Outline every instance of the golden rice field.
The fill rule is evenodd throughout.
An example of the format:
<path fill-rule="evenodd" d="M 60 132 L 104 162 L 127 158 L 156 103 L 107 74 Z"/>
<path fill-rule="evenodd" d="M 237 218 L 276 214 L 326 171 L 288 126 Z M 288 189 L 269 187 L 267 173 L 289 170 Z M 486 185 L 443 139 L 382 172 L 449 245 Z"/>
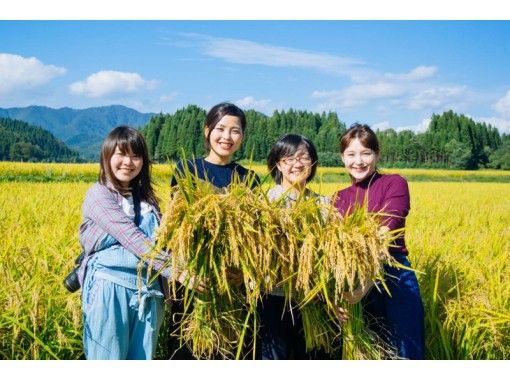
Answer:
<path fill-rule="evenodd" d="M 510 183 L 445 182 L 443 178 L 440 182 L 410 182 L 412 209 L 407 226 L 407 238 L 412 264 L 420 271 L 419 278 L 426 311 L 427 357 L 431 359 L 510 359 Z M 79 294 L 69 294 L 62 285 L 62 280 L 72 267 L 72 262 L 79 251 L 78 232 L 83 197 L 91 183 L 78 181 L 45 183 L 9 181 L 4 179 L 0 185 L 0 359 L 82 359 L 81 336 L 81 316 Z M 10 170 L 14 173 L 52 170 L 79 175 L 86 172 L 96 176 L 98 165 L 53 165 L 0 163 L 0 173 Z M 158 165 L 154 171 L 158 179 L 158 194 L 163 200 L 168 190 L 166 180 L 169 169 L 164 165 Z M 346 180 L 340 183 L 313 184 L 325 196 L 347 185 Z M 429 176 L 472 175 L 465 172 L 437 171 L 426 172 Z M 167 355 L 163 337 L 157 357 L 163 358 Z M 504 172 L 494 172 L 490 176 L 505 175 Z M 256 171 L 263 173 L 265 169 L 261 165 Z M 397 170 L 406 177 L 407 171 Z M 322 171 L 340 170 L 326 168 Z"/>
<path fill-rule="evenodd" d="M 46 182 L 93 181 L 98 178 L 99 164 L 95 163 L 74 164 L 42 163 L 0 162 L 0 182 L 18 181 L 22 180 L 27 181 Z M 399 173 L 410 180 L 424 181 L 469 182 L 501 182 L 510 183 L 510 171 L 484 169 L 475 171 L 427 169 L 391 169 L 391 172 Z M 344 182 L 348 181 L 347 173 L 343 167 L 318 167 L 316 182 Z M 165 179 L 169 177 L 171 170 L 171 164 L 154 164 L 153 169 L 153 175 L 157 178 Z M 263 177 L 267 175 L 267 169 L 265 165 L 257 164 L 252 165 L 248 162 L 242 162 L 246 167 L 250 167 L 258 174 Z"/>

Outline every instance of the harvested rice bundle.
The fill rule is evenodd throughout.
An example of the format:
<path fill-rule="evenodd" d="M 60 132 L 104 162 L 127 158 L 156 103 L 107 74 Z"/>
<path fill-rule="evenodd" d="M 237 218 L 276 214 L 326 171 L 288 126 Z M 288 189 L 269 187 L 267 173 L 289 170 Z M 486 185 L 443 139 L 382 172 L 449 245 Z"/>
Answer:
<path fill-rule="evenodd" d="M 357 309 L 346 304 L 343 300 L 344 292 L 349 292 L 371 281 L 377 281 L 384 288 L 383 276 L 384 270 L 383 265 L 396 265 L 394 260 L 387 251 L 387 247 L 396 236 L 392 234 L 380 234 L 378 220 L 383 215 L 366 213 L 366 208 L 361 207 L 342 219 L 332 206 L 317 203 L 312 199 L 299 198 L 287 211 L 293 223 L 287 224 L 288 234 L 297 239 L 298 252 L 295 259 L 297 263 L 294 275 L 287 276 L 286 297 L 298 303 L 301 312 L 307 349 L 320 348 L 330 353 L 337 344 L 339 336 L 343 333 L 344 344 L 344 357 L 349 358 L 375 358 L 392 356 L 376 337 L 364 330 L 360 309 L 356 315 Z M 336 316 L 338 304 L 350 310 L 351 319 L 342 325 Z"/>
<path fill-rule="evenodd" d="M 270 292 L 277 284 L 284 287 L 288 306 L 297 304 L 302 310 L 307 348 L 321 348 L 331 351 L 341 332 L 341 326 L 336 317 L 336 306 L 342 302 L 342 292 L 353 289 L 367 279 L 382 278 L 382 265 L 392 261 L 386 253 L 388 239 L 378 233 L 377 217 L 360 210 L 342 220 L 330 206 L 318 205 L 311 199 L 301 199 L 288 209 L 269 201 L 260 187 L 252 191 L 250 183 L 234 180 L 226 191 L 221 191 L 188 172 L 177 179 L 178 185 L 172 189 L 158 235 L 158 249 L 167 248 L 173 252 L 171 263 L 174 275 L 170 285 L 174 295 L 180 284 L 175 280 L 183 270 L 188 273 L 188 279 L 204 285 L 205 293 L 190 287 L 184 291 L 184 313 L 178 333 L 182 343 L 189 346 L 196 357 L 240 358 L 255 342 L 245 342 L 248 336 L 255 337 L 257 328 L 256 306 L 263 292 Z"/>
<path fill-rule="evenodd" d="M 334 291 L 327 296 L 336 303 L 340 301 L 344 292 L 352 291 L 359 286 L 363 287 L 371 281 L 379 280 L 379 283 L 383 285 L 384 264 L 394 266 L 398 265 L 388 251 L 388 247 L 401 231 L 393 231 L 389 233 L 380 233 L 380 219 L 384 214 L 368 213 L 365 206 L 354 209 L 352 214 L 342 217 L 336 212 L 330 212 L 323 228 L 320 233 L 320 245 L 318 249 L 322 252 L 321 269 L 325 276 L 332 276 L 334 280 Z"/>
<path fill-rule="evenodd" d="M 182 342 L 191 348 L 195 356 L 209 358 L 217 356 L 228 358 L 243 355 L 240 350 L 249 328 L 249 320 L 256 317 L 254 312 L 262 287 L 262 279 L 270 279 L 265 285 L 272 284 L 277 263 L 277 249 L 282 247 L 279 220 L 265 200 L 261 190 L 253 192 L 249 183 L 237 180 L 232 183 L 228 192 L 219 190 L 208 183 L 193 177 L 191 172 L 177 179 L 178 184 L 172 190 L 158 236 L 159 248 L 168 247 L 172 252 L 173 280 L 171 286 L 174 296 L 180 284 L 176 282 L 180 272 L 186 271 L 194 282 L 202 284 L 206 290 L 201 293 L 191 288 L 184 292 L 184 312 L 179 333 Z M 239 276 L 241 284 L 232 280 L 235 275 Z"/>

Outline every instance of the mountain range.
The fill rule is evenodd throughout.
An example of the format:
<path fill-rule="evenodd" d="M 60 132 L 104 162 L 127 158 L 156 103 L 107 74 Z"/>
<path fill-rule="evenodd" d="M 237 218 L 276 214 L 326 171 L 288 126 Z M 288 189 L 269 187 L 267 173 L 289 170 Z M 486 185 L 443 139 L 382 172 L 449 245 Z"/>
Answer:
<path fill-rule="evenodd" d="M 78 151 L 84 159 L 97 161 L 102 141 L 111 129 L 119 125 L 126 125 L 137 128 L 144 126 L 154 114 L 150 113 L 141 113 L 133 109 L 119 105 L 78 109 L 66 108 L 55 109 L 43 106 L 32 106 L 20 108 L 0 108 L 0 117 L 20 120 L 47 130 L 70 147 Z"/>

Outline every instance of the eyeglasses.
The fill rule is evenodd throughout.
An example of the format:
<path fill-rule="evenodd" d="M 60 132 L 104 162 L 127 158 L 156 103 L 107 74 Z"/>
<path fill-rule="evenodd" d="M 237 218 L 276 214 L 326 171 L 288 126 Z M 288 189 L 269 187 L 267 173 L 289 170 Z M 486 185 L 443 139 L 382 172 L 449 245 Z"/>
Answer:
<path fill-rule="evenodd" d="M 303 165 L 307 166 L 312 164 L 312 160 L 310 157 L 304 156 L 301 157 L 289 157 L 281 159 L 284 163 L 290 166 L 296 164 L 298 160 L 302 165 Z"/>

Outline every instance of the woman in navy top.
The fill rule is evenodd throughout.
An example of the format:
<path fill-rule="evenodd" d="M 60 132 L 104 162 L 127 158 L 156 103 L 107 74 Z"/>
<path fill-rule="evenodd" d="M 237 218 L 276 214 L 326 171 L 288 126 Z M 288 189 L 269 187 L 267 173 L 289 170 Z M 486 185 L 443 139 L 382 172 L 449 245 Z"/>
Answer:
<path fill-rule="evenodd" d="M 256 187 L 260 182 L 259 177 L 252 171 L 233 161 L 233 157 L 240 147 L 245 135 L 246 119 L 244 112 L 234 104 L 228 103 L 220 103 L 211 108 L 206 116 L 204 132 L 206 153 L 205 157 L 193 160 L 179 161 L 176 166 L 175 175 L 184 175 L 185 164 L 191 173 L 197 173 L 198 178 L 208 182 L 220 189 L 228 187 L 237 176 L 242 181 L 251 181 L 252 187 Z M 177 339 L 172 337 L 170 351 L 173 359 L 193 359 L 193 355 L 187 347 L 181 347 Z M 177 301 L 173 303 L 172 311 L 174 315 L 170 331 L 177 330 L 179 321 L 174 317 L 183 312 L 183 304 Z M 178 184 L 176 180 L 173 176 L 171 182 L 172 187 Z"/>
<path fill-rule="evenodd" d="M 234 179 L 237 174 L 241 180 L 248 180 L 253 179 L 253 186 L 257 186 L 260 182 L 259 178 L 254 172 L 247 169 L 233 161 L 233 157 L 240 147 L 244 137 L 246 125 L 246 118 L 244 112 L 232 103 L 220 103 L 212 108 L 206 116 L 204 134 L 205 132 L 205 140 L 206 156 L 198 159 L 184 161 L 179 161 L 176 166 L 176 175 L 184 173 L 184 166 L 186 164 L 191 173 L 197 173 L 199 178 L 209 182 L 218 188 L 226 188 Z M 173 177 L 170 184 L 174 187 L 177 183 Z"/>
<path fill-rule="evenodd" d="M 343 135 L 340 142 L 340 151 L 343 161 L 352 181 L 351 186 L 337 193 L 334 206 L 343 216 L 351 212 L 355 205 L 362 206 L 366 201 L 369 213 L 382 211 L 385 215 L 381 218 L 381 233 L 405 227 L 405 219 L 410 209 L 410 199 L 408 185 L 405 179 L 398 175 L 379 174 L 376 167 L 379 157 L 379 145 L 376 135 L 368 125 L 354 124 Z M 386 342 L 397 350 L 399 357 L 410 359 L 424 359 L 424 326 L 423 305 L 415 272 L 387 266 L 385 280 L 391 295 L 373 286 L 366 295 L 359 289 L 345 296 L 351 302 L 362 302 L 364 314 L 368 327 L 375 332 Z M 400 236 L 389 250 L 396 260 L 407 267 L 411 266 L 409 260 L 404 236 Z"/>

